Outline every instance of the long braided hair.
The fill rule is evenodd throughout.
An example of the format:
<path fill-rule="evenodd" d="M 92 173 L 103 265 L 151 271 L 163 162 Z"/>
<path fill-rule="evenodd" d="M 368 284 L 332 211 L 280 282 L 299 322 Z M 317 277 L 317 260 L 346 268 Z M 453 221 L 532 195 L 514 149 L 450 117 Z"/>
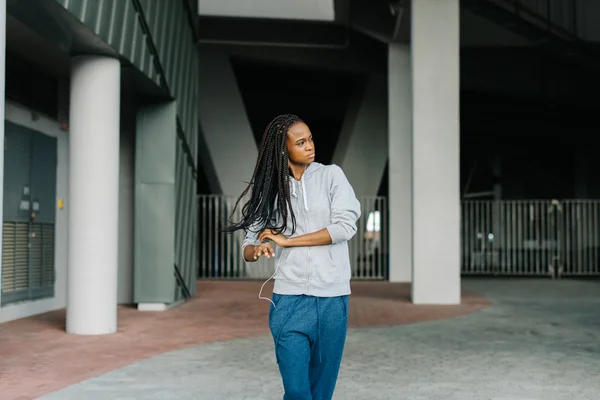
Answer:
<path fill-rule="evenodd" d="M 292 233 L 296 228 L 296 219 L 292 209 L 289 182 L 289 171 L 287 141 L 287 131 L 294 124 L 302 121 L 298 116 L 291 114 L 284 114 L 276 117 L 267 125 L 262 138 L 257 161 L 251 181 L 236 202 L 232 215 L 234 214 L 240 202 L 251 189 L 251 198 L 243 205 L 241 221 L 232 224 L 224 230 L 228 232 L 233 232 L 240 229 L 249 230 L 254 224 L 260 230 L 268 227 L 279 233 L 286 231 L 287 227 L 288 212 L 291 213 L 292 227 Z M 280 214 L 282 222 L 279 226 L 271 226 L 276 197 L 277 199 L 277 209 Z"/>

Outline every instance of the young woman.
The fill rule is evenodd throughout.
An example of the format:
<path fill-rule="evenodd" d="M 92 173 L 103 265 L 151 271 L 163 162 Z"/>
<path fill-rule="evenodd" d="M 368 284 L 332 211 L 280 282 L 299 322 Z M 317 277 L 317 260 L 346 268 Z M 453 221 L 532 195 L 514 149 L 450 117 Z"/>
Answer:
<path fill-rule="evenodd" d="M 254 173 L 250 183 L 238 202 L 251 190 L 250 200 L 242 207 L 242 221 L 229 227 L 229 231 L 244 229 L 246 233 L 243 250 L 245 261 L 252 262 L 263 256 L 268 258 L 275 257 L 274 290 L 269 315 L 269 325 L 274 340 L 276 357 L 285 390 L 284 400 L 327 400 L 332 398 L 344 349 L 347 327 L 351 269 L 347 242 L 356 233 L 356 222 L 360 216 L 360 205 L 351 186 L 340 168 L 334 165 L 326 166 L 315 162 L 315 148 L 312 135 L 307 125 L 294 114 L 279 115 L 269 123 L 263 136 Z M 270 242 L 277 244 L 276 253 Z"/>

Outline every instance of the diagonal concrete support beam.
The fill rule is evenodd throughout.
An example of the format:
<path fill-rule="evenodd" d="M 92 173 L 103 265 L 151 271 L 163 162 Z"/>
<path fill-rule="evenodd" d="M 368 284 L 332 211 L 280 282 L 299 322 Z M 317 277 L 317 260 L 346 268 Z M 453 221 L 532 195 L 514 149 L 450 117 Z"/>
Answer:
<path fill-rule="evenodd" d="M 201 51 L 199 67 L 199 115 L 201 131 L 200 161 L 201 165 L 208 174 L 213 193 L 236 196 L 240 195 L 250 179 L 254 168 L 258 152 L 256 144 L 234 73 L 228 55 L 219 52 Z"/>
<path fill-rule="evenodd" d="M 353 186 L 357 196 L 376 196 L 383 176 L 387 160 L 387 138 L 388 124 L 387 101 L 387 78 L 385 74 L 377 72 L 370 76 L 363 91 L 357 93 L 352 101 L 347 113 L 333 158 L 333 162 L 342 168 Z"/>

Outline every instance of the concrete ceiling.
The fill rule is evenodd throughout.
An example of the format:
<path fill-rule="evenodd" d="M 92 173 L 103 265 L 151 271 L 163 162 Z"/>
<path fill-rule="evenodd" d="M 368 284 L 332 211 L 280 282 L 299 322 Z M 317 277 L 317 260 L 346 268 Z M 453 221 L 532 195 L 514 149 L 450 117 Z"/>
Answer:
<path fill-rule="evenodd" d="M 489 20 L 469 10 L 462 8 L 460 14 L 461 21 L 460 26 L 460 32 L 461 46 L 466 47 L 516 47 L 531 46 L 536 44 L 526 37 L 519 35 L 509 30 L 504 26 Z"/>
<path fill-rule="evenodd" d="M 69 30 L 73 27 L 68 24 L 62 24 L 60 20 L 56 21 L 55 26 L 60 26 L 62 34 L 46 35 L 29 27 L 41 28 L 29 20 L 20 19 L 28 12 L 22 8 L 22 3 L 16 3 L 12 1 L 6 17 L 6 49 L 8 57 L 14 56 L 26 62 L 39 71 L 68 82 L 70 74 L 70 57 L 83 47 L 74 39 L 75 35 Z M 145 101 L 151 101 L 166 98 L 167 93 L 158 87 L 134 67 L 124 61 L 121 79 L 123 95 L 140 97 Z M 43 12 L 38 8 L 36 3 L 31 3 L 32 9 L 37 11 L 37 22 L 42 21 L 49 23 L 51 18 L 43 19 Z M 56 40 L 57 36 L 61 36 L 64 40 Z M 71 44 L 70 47 L 65 45 L 65 41 Z M 95 42 L 101 40 L 94 37 Z M 35 14 L 30 9 L 29 14 Z"/>
<path fill-rule="evenodd" d="M 302 20 L 323 21 L 334 21 L 335 17 L 335 9 L 334 0 L 247 0 L 234 2 L 221 0 L 198 0 L 198 15 L 204 16 L 254 18 L 295 20 L 296 19 Z"/>
<path fill-rule="evenodd" d="M 33 31 L 10 14 L 7 14 L 6 21 L 6 47 L 7 53 L 14 54 L 34 65 L 38 69 L 47 73 L 53 76 L 62 77 L 68 76 L 69 70 L 69 59 L 68 54 L 62 51 L 56 44 Z"/>
<path fill-rule="evenodd" d="M 335 19 L 328 21 L 323 20 L 319 21 L 299 17 L 294 20 L 273 18 L 275 14 L 259 18 L 255 16 L 249 18 L 241 11 L 236 17 L 234 8 L 221 15 L 213 13 L 199 17 L 199 26 L 200 43 L 216 45 L 241 45 L 259 47 L 321 48 L 337 49 L 347 47 L 349 29 L 354 30 L 383 43 L 410 41 L 410 0 L 335 0 L 333 5 L 335 10 Z M 461 7 L 461 28 L 460 37 L 462 46 L 473 47 L 491 46 L 518 47 L 535 45 L 535 41 L 512 31 L 506 23 L 502 24 L 473 11 L 479 8 Z M 486 0 L 478 0 L 480 4 L 485 4 Z M 200 0 L 201 5 L 210 0 Z"/>

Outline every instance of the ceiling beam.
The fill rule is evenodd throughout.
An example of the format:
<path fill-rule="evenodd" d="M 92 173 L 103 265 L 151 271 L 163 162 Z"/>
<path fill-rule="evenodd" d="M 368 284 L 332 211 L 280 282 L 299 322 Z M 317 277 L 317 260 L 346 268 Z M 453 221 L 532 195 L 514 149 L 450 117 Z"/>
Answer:
<path fill-rule="evenodd" d="M 350 31 L 348 27 L 340 24 L 311 21 L 221 17 L 199 17 L 198 44 L 207 44 L 272 47 L 310 48 L 344 49 L 348 47 Z"/>

